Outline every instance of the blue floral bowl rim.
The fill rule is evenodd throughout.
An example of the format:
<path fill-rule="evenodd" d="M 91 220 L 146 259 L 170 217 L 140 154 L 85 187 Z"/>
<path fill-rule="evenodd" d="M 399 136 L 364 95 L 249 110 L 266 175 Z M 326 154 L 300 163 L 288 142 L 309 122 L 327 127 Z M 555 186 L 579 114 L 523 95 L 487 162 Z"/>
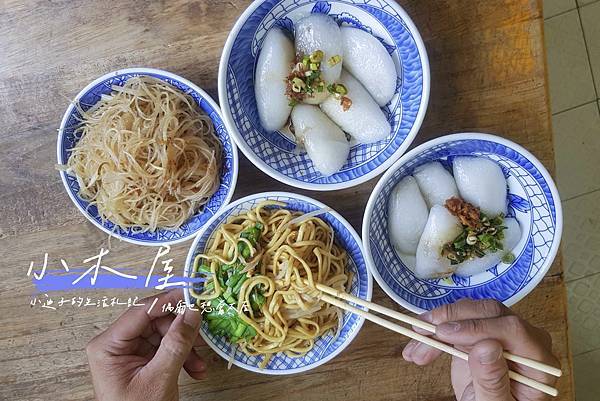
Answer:
<path fill-rule="evenodd" d="M 291 179 L 269 166 L 257 156 L 243 139 L 233 119 L 227 98 L 227 67 L 234 42 L 243 25 L 254 12 L 265 0 L 254 0 L 238 18 L 228 36 L 221 55 L 218 74 L 218 85 L 219 101 L 223 108 L 222 115 L 226 126 L 237 145 L 252 164 L 271 177 L 283 183 L 297 188 L 320 191 L 330 191 L 354 187 L 371 179 L 387 170 L 394 162 L 398 160 L 411 144 L 420 129 L 426 113 L 430 94 L 430 72 L 428 56 L 425 46 L 419 31 L 407 13 L 399 4 L 392 0 L 382 0 L 399 13 L 414 38 L 421 58 L 423 77 L 423 90 L 418 112 L 413 125 L 401 146 L 397 149 L 395 153 L 378 167 L 359 177 L 351 180 L 339 183 L 319 184 L 304 182 Z M 343 1 L 331 0 L 343 4 L 348 4 Z"/>
<path fill-rule="evenodd" d="M 57 162 L 61 164 L 61 156 L 64 133 L 67 121 L 75 108 L 75 103 L 98 84 L 112 77 L 127 74 L 158 74 L 179 82 L 187 86 L 200 95 L 216 112 L 223 121 L 224 121 L 220 107 L 208 93 L 192 82 L 176 74 L 160 69 L 145 67 L 134 67 L 116 70 L 105 74 L 92 81 L 86 86 L 73 98 L 63 116 L 60 126 L 57 139 Z M 82 208 L 77 200 L 77 195 L 72 191 L 67 182 L 66 174 L 64 171 L 60 171 L 61 180 L 70 198 L 79 211 L 95 226 L 109 235 L 123 241 L 139 245 L 148 246 L 158 246 L 171 245 L 187 241 L 196 235 L 196 231 L 175 240 L 155 241 L 151 242 L 139 241 L 135 239 L 120 235 L 106 228 L 91 217 L 87 211 Z M 239 168 L 237 146 L 225 124 L 226 131 L 232 148 L 232 177 L 231 188 L 223 202 L 221 209 L 229 204 L 235 190 Z"/>
<path fill-rule="evenodd" d="M 403 307 L 415 313 L 422 313 L 427 311 L 406 301 L 392 290 L 383 279 L 376 267 L 372 254 L 369 238 L 369 230 L 374 207 L 378 196 L 395 172 L 411 159 L 423 151 L 438 145 L 461 140 L 483 140 L 498 143 L 516 151 L 521 154 L 533 164 L 546 181 L 550 190 L 555 203 L 556 221 L 556 226 L 555 230 L 556 236 L 543 267 L 529 283 L 504 303 L 507 306 L 512 306 L 529 294 L 543 279 L 554 261 L 560 245 L 563 227 L 563 218 L 561 200 L 556 186 L 550 174 L 544 166 L 534 155 L 519 144 L 499 136 L 490 134 L 469 132 L 444 135 L 421 144 L 405 154 L 387 170 L 385 174 L 379 179 L 368 200 L 363 218 L 362 231 L 363 246 L 365 253 L 365 260 L 368 267 L 379 286 L 397 303 Z"/>
<path fill-rule="evenodd" d="M 228 204 L 227 206 L 219 210 L 198 232 L 188 252 L 184 269 L 184 277 L 189 277 L 189 271 L 193 263 L 194 254 L 199 242 L 213 222 L 218 219 L 224 214 L 242 204 L 253 200 L 262 199 L 266 200 L 277 197 L 288 197 L 298 201 L 310 203 L 320 208 L 325 208 L 329 206 L 315 199 L 303 195 L 281 191 L 271 191 L 258 193 L 246 196 Z M 317 362 L 306 366 L 292 369 L 280 370 L 273 370 L 261 369 L 257 367 L 242 363 L 234 359 L 232 363 L 240 368 L 257 373 L 272 375 L 286 375 L 304 372 L 318 367 L 333 359 L 348 347 L 359 333 L 363 325 L 365 320 L 362 316 L 358 316 L 358 322 L 353 332 L 350 333 L 345 341 L 340 347 Z M 366 301 L 372 300 L 373 284 L 372 272 L 367 261 L 363 245 L 360 237 L 352 225 L 340 214 L 331 208 L 326 212 L 330 214 L 346 228 L 355 240 L 364 259 L 367 277 L 367 290 Z M 224 359 L 228 360 L 229 356 L 216 346 L 208 336 L 200 328 L 200 334 L 209 347 Z M 187 307 L 191 307 L 192 305 L 189 289 L 185 286 L 184 291 L 184 298 Z"/>

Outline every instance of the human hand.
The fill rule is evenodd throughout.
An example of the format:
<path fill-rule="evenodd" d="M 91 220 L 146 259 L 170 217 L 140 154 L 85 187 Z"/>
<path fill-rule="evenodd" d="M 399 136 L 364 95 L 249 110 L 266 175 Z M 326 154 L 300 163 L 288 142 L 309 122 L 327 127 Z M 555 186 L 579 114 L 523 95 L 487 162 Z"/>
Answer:
<path fill-rule="evenodd" d="M 140 301 L 144 306 L 131 307 L 124 313 L 106 330 L 91 340 L 86 347 L 96 398 L 100 401 L 173 401 L 179 399 L 177 379 L 182 367 L 193 378 L 198 380 L 205 377 L 206 365 L 191 347 L 202 344 L 201 339 L 198 335 L 201 317 L 200 312 L 186 308 L 184 313 L 176 316 L 162 310 L 162 306 L 168 303 L 175 304 L 182 299 L 182 290 L 174 290 L 146 298 Z M 157 301 L 153 304 L 155 297 Z"/>
<path fill-rule="evenodd" d="M 522 384 L 509 380 L 508 374 L 509 369 L 546 384 L 553 385 L 557 379 L 545 373 L 505 360 L 502 355 L 503 350 L 557 367 L 560 363 L 552 353 L 552 341 L 550 335 L 544 330 L 533 326 L 516 315 L 509 308 L 494 300 L 476 301 L 465 299 L 452 304 L 444 305 L 422 315 L 421 319 L 438 326 L 434 337 L 469 353 L 469 362 L 453 357 L 451 367 L 452 386 L 458 401 L 537 401 L 549 399 L 546 394 Z M 403 359 L 421 365 L 427 365 L 440 356 L 443 352 L 412 339 L 403 350 Z M 430 334 L 421 329 L 413 328 L 422 334 Z"/>

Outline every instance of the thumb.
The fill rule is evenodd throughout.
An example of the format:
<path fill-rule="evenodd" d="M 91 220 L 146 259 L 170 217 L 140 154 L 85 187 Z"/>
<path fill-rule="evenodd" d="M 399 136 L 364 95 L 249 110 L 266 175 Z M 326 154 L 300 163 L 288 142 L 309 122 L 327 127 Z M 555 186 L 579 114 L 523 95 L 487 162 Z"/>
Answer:
<path fill-rule="evenodd" d="M 503 348 L 499 342 L 492 340 L 483 340 L 475 345 L 470 352 L 468 361 L 473 383 L 474 399 L 478 401 L 510 401 L 514 400 L 511 394 L 508 372 L 508 367 L 506 361 L 502 356 Z M 467 397 L 466 393 L 463 397 Z"/>
<path fill-rule="evenodd" d="M 475 393 L 474 391 L 473 384 L 471 381 L 464 390 L 462 395 L 460 399 L 460 401 L 476 401 Z"/>
<path fill-rule="evenodd" d="M 159 347 L 155 355 L 146 367 L 151 372 L 156 375 L 161 376 L 166 380 L 177 380 L 179 373 L 183 366 L 191 351 L 195 341 L 199 333 L 201 315 L 199 311 L 186 308 L 185 312 L 177 316 L 162 339 Z"/>

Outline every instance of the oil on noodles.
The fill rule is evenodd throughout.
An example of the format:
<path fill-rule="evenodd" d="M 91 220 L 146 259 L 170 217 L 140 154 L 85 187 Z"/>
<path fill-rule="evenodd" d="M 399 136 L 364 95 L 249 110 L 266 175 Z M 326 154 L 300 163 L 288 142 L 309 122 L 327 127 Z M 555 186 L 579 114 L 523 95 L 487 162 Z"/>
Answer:
<path fill-rule="evenodd" d="M 193 276 L 206 276 L 207 280 L 201 293 L 192 290 L 192 295 L 204 309 L 207 304 L 213 308 L 205 316 L 209 329 L 214 335 L 225 335 L 246 354 L 264 356 L 259 366 L 264 368 L 273 354 L 282 352 L 292 357 L 303 356 L 312 349 L 317 339 L 329 332 L 338 333 L 343 319 L 341 310 L 320 300 L 320 293 L 314 286 L 319 283 L 347 292 L 352 278 L 346 270 L 347 253 L 335 243 L 333 230 L 325 221 L 313 215 L 298 218 L 300 213 L 287 210 L 282 202 L 266 201 L 244 214 L 229 219 L 216 230 L 206 251 L 195 258 Z M 223 313 L 222 306 L 232 309 Z"/>
<path fill-rule="evenodd" d="M 213 125 L 209 117 L 201 111 L 193 99 L 162 80 L 146 76 L 132 77 L 122 86 L 113 85 L 111 95 L 103 95 L 99 102 L 86 111 L 79 109 L 83 119 L 74 134 L 81 138 L 72 150 L 65 169 L 76 176 L 80 187 L 79 196 L 97 207 L 102 218 L 122 227 L 142 232 L 160 229 L 176 230 L 203 205 L 207 202 L 219 186 L 219 173 L 221 161 L 221 144 L 215 135 Z"/>

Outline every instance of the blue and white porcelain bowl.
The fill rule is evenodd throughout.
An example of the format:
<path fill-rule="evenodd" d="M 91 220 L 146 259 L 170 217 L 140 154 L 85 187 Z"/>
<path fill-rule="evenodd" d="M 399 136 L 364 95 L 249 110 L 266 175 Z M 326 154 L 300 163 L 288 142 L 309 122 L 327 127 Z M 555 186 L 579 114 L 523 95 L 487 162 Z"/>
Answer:
<path fill-rule="evenodd" d="M 238 171 L 238 161 L 237 148 L 230 136 L 222 119 L 220 109 L 214 100 L 203 90 L 191 82 L 174 74 L 162 70 L 147 68 L 129 68 L 108 73 L 93 81 L 80 92 L 71 103 L 64 115 L 59 131 L 57 143 L 57 158 L 60 165 L 66 164 L 73 148 L 79 139 L 74 132 L 82 116 L 75 106 L 78 102 L 85 111 L 100 100 L 102 94 L 110 94 L 112 85 L 122 85 L 131 77 L 142 75 L 149 76 L 163 80 L 185 93 L 190 95 L 213 122 L 216 134 L 223 146 L 222 163 L 219 188 L 202 208 L 185 222 L 178 230 L 162 230 L 140 233 L 134 230 L 117 227 L 110 221 L 103 221 L 96 207 L 78 197 L 79 185 L 75 176 L 61 170 L 60 174 L 64 185 L 72 201 L 88 220 L 108 234 L 134 244 L 154 246 L 175 244 L 192 238 L 205 223 L 221 208 L 229 203 L 234 192 Z"/>
<path fill-rule="evenodd" d="M 291 186 L 315 190 L 333 190 L 355 186 L 372 178 L 386 170 L 407 149 L 421 126 L 428 102 L 430 77 L 428 59 L 423 42 L 415 26 L 404 10 L 393 0 L 349 0 L 327 1 L 301 0 L 258 0 L 253 2 L 237 21 L 229 35 L 222 54 L 219 71 L 219 98 L 225 122 L 242 152 L 261 170 L 272 177 Z M 392 100 L 383 108 L 393 130 L 386 139 L 372 144 L 361 144 L 352 146 L 348 160 L 340 171 L 330 176 L 324 176 L 317 171 L 306 154 L 297 151 L 295 142 L 281 132 L 268 133 L 260 126 L 254 91 L 254 71 L 264 36 L 271 27 L 277 26 L 293 33 L 293 23 L 311 13 L 322 13 L 330 15 L 340 24 L 359 28 L 371 33 L 381 41 L 391 54 L 398 74 L 396 92 Z"/>
<path fill-rule="evenodd" d="M 444 136 L 425 143 L 408 152 L 383 175 L 370 196 L 364 216 L 362 237 L 368 266 L 379 284 L 389 296 L 405 308 L 418 313 L 464 298 L 478 299 L 493 298 L 509 306 L 524 298 L 542 279 L 550 267 L 557 253 L 562 231 L 562 212 L 559 194 L 549 173 L 533 155 L 522 147 L 508 140 L 488 134 L 469 133 Z M 508 184 L 508 216 L 517 218 L 522 231 L 521 239 L 512 252 L 517 257 L 512 264 L 500 263 L 484 272 L 473 276 L 462 278 L 454 275 L 445 279 L 425 280 L 417 278 L 398 256 L 390 242 L 387 224 L 387 206 L 390 193 L 396 184 L 420 165 L 437 160 L 451 170 L 451 163 L 454 156 L 476 156 L 491 159 L 501 166 Z"/>
<path fill-rule="evenodd" d="M 249 356 L 240 351 L 236 352 L 233 361 L 234 365 L 258 373 L 280 375 L 298 373 L 312 369 L 329 361 L 345 349 L 357 335 L 365 319 L 361 317 L 344 311 L 342 329 L 337 337 L 329 334 L 318 339 L 313 349 L 304 356 L 292 358 L 280 352 L 271 358 L 265 369 L 257 368 L 261 358 Z M 246 212 L 266 200 L 274 200 L 287 203 L 286 209 L 307 213 L 326 207 L 323 203 L 305 196 L 284 192 L 266 192 L 247 196 L 232 203 L 212 218 L 200 232 L 191 247 L 187 257 L 184 275 L 189 277 L 195 257 L 206 249 L 218 227 L 232 217 Z M 372 279 L 365 262 L 360 238 L 354 229 L 341 215 L 333 210 L 318 216 L 333 228 L 336 243 L 345 249 L 348 255 L 347 269 L 353 273 L 350 294 L 369 301 L 372 295 Z M 232 346 L 225 338 L 212 335 L 208 330 L 207 324 L 203 322 L 200 333 L 207 344 L 218 354 L 226 360 L 229 360 Z M 195 301 L 190 295 L 189 290 L 185 289 L 184 294 L 187 305 L 192 305 Z"/>

